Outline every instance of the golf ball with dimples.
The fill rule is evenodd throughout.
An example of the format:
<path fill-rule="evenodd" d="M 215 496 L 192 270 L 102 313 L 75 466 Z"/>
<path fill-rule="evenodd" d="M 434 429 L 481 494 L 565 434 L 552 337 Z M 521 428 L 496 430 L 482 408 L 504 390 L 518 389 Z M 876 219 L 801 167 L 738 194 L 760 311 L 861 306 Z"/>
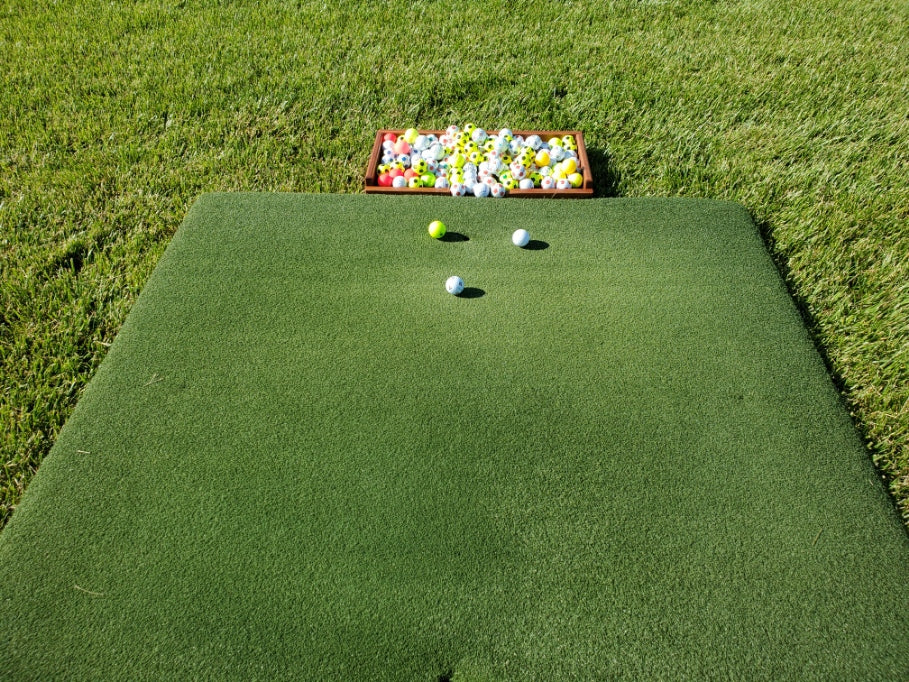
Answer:
<path fill-rule="evenodd" d="M 397 188 L 404 188 L 408 186 L 408 181 L 403 175 L 399 175 L 392 179 L 392 187 Z"/>
<path fill-rule="evenodd" d="M 449 183 L 447 178 L 443 176 L 438 176 L 435 181 L 435 188 L 440 189 L 449 189 Z"/>
<path fill-rule="evenodd" d="M 552 176 L 544 176 L 541 181 L 540 185 L 542 189 L 546 189 L 548 190 L 554 188 L 556 182 Z"/>
<path fill-rule="evenodd" d="M 559 178 L 556 182 L 556 189 L 561 190 L 565 190 L 570 188 L 571 184 L 567 178 Z"/>
<path fill-rule="evenodd" d="M 521 248 L 526 247 L 530 240 L 530 236 L 529 232 L 525 229 L 519 229 L 514 232 L 512 236 L 512 240 L 513 244 Z"/>
<path fill-rule="evenodd" d="M 495 183 L 491 188 L 490 192 L 492 197 L 497 198 L 501 198 L 505 197 L 506 193 L 505 187 L 500 183 Z"/>
<path fill-rule="evenodd" d="M 464 283 L 461 277 L 454 275 L 446 279 L 445 287 L 447 292 L 456 296 L 462 293 L 464 289 Z"/>
<path fill-rule="evenodd" d="M 534 182 L 532 178 L 527 177 L 520 180 L 519 185 L 519 189 L 526 190 L 534 188 Z"/>
<path fill-rule="evenodd" d="M 463 183 L 457 182 L 451 183 L 449 190 L 453 197 L 461 197 L 465 196 L 466 192 L 466 187 Z"/>
<path fill-rule="evenodd" d="M 473 185 L 473 193 L 475 197 L 480 198 L 488 197 L 490 193 L 489 185 L 481 182 L 479 182 Z"/>

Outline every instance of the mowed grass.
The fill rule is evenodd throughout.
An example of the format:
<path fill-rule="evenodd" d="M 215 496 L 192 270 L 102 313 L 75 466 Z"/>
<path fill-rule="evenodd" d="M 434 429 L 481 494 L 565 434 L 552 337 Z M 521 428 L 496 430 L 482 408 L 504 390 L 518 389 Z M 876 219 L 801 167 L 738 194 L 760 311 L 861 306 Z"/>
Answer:
<path fill-rule="evenodd" d="M 488 127 L 582 128 L 591 152 L 600 195 L 709 197 L 739 201 L 760 223 L 881 471 L 909 522 L 909 139 L 909 5 L 904 2 L 706 2 L 514 3 L 170 2 L 3 2 L 0 35 L 5 84 L 0 90 L 0 359 L 4 378 L 0 400 L 0 525 L 5 524 L 192 200 L 203 190 L 361 192 L 368 150 L 379 127 L 437 127 L 469 121 Z"/>

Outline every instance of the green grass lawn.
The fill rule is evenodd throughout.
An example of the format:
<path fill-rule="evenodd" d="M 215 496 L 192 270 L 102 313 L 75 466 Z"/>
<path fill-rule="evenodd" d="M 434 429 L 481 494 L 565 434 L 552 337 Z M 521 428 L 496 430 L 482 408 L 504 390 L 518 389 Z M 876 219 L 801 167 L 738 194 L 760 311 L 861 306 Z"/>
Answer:
<path fill-rule="evenodd" d="M 379 127 L 435 127 L 469 120 L 488 127 L 581 128 L 593 153 L 600 195 L 720 197 L 745 204 L 767 235 L 877 463 L 908 520 L 909 514 L 909 120 L 906 115 L 909 75 L 909 6 L 904 2 L 713 3 L 689 2 L 548 3 L 515 10 L 510 3 L 301 3 L 170 2 L 2 2 L 0 36 L 5 82 L 0 92 L 0 367 L 4 377 L 0 399 L 0 523 L 5 523 L 189 205 L 200 192 L 214 190 L 360 191 L 372 134 Z"/>

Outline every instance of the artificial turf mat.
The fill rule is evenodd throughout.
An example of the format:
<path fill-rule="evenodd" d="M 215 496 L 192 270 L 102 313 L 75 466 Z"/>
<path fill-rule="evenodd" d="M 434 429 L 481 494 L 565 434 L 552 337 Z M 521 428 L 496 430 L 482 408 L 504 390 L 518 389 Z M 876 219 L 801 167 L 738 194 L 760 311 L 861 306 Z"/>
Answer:
<path fill-rule="evenodd" d="M 737 204 L 693 200 L 483 201 L 407 196 L 205 195 L 193 206 L 0 540 L 0 679 L 99 678 L 193 678 L 387 680 L 739 679 L 894 679 L 909 674 L 909 541 L 751 220 Z M 457 234 L 449 241 L 431 241 L 424 226 L 439 217 Z M 448 296 L 442 284 L 453 273 L 466 279 L 467 297 Z M 529 227 L 536 241 L 521 251 L 508 238 L 517 227 Z"/>

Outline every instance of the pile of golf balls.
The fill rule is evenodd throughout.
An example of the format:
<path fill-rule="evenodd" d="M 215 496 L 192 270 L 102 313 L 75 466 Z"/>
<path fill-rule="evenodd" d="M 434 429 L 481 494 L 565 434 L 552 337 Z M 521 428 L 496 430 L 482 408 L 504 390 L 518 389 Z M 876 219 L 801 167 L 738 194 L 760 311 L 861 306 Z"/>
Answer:
<path fill-rule="evenodd" d="M 461 127 L 452 124 L 442 135 L 422 134 L 412 127 L 401 135 L 385 134 L 382 144 L 382 155 L 378 167 L 378 184 L 383 187 L 448 189 L 453 196 L 504 197 L 508 190 L 540 188 L 550 190 L 562 190 L 581 187 L 584 181 L 578 165 L 577 143 L 572 135 L 543 139 L 534 133 L 525 138 L 504 127 L 493 135 L 469 123 Z"/>

